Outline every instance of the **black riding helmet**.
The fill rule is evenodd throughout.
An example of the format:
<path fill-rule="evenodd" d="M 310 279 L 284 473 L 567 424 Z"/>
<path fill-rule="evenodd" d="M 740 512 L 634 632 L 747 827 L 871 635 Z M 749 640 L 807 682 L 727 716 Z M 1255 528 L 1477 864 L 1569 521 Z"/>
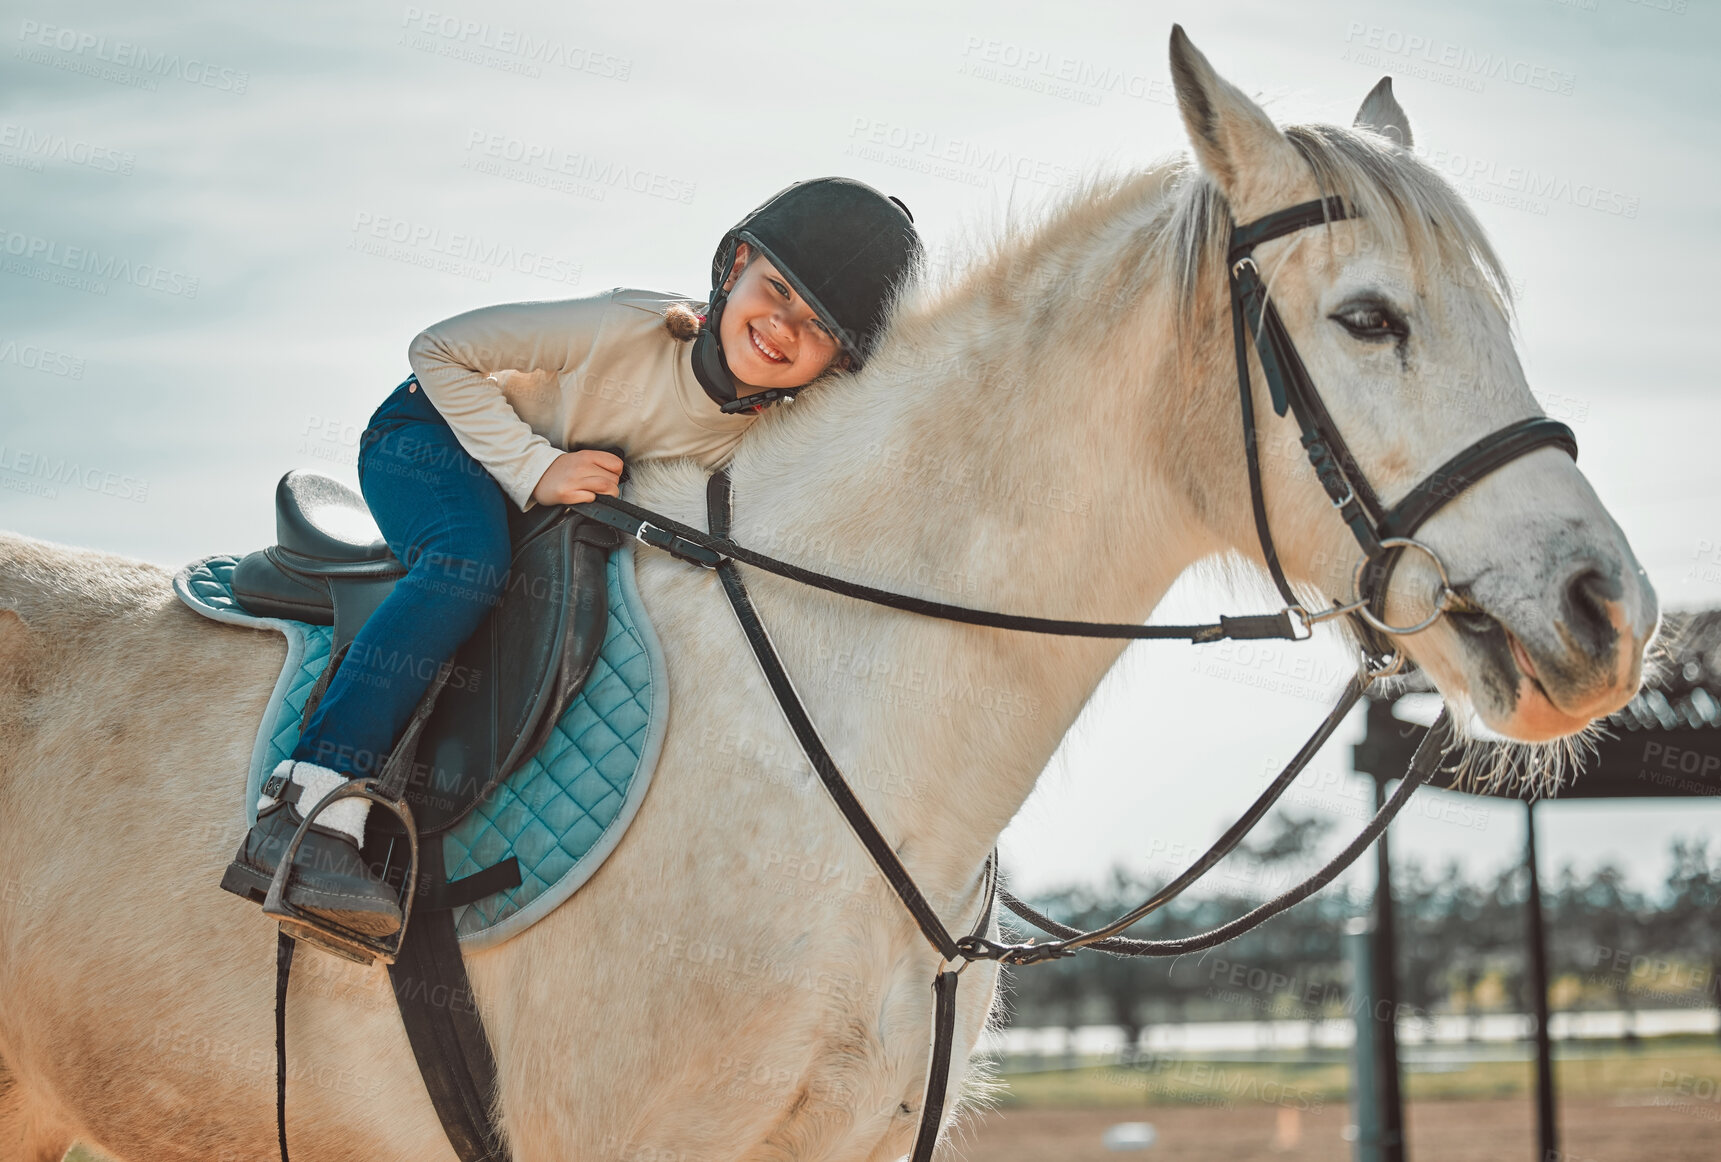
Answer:
<path fill-rule="evenodd" d="M 756 208 L 722 238 L 713 260 L 711 296 L 705 324 L 694 342 L 693 365 L 701 385 L 724 412 L 738 412 L 793 397 L 800 388 L 774 389 L 739 398 L 722 352 L 718 329 L 727 295 L 723 288 L 741 241 L 769 260 L 815 313 L 830 326 L 856 369 L 864 362 L 882 329 L 892 292 L 919 261 L 923 248 L 906 205 L 862 183 L 848 178 L 830 177 L 794 183 Z"/>

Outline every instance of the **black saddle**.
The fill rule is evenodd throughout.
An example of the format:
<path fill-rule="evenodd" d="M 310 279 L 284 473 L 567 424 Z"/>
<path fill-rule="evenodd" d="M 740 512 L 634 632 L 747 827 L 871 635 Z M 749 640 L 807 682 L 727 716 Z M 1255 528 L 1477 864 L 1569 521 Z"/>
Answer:
<path fill-rule="evenodd" d="M 604 638 L 607 620 L 606 557 L 620 542 L 620 534 L 563 506 L 541 506 L 523 514 L 509 506 L 512 562 L 503 598 L 461 648 L 420 737 L 406 793 L 420 837 L 433 836 L 453 826 L 540 747 L 586 679 Z M 336 658 L 406 570 L 385 544 L 362 498 L 339 482 L 312 472 L 292 471 L 282 478 L 276 492 L 277 545 L 245 556 L 232 574 L 234 598 L 250 613 L 334 626 L 331 658 Z M 390 812 L 372 812 L 372 827 L 399 835 L 400 823 Z"/>

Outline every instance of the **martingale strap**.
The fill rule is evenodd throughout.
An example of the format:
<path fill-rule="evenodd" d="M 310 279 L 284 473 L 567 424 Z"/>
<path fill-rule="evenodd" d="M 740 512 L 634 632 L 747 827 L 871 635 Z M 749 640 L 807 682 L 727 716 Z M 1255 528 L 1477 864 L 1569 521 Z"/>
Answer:
<path fill-rule="evenodd" d="M 1438 770 L 1452 733 L 1447 712 L 1444 708 L 1415 751 L 1409 768 L 1396 790 L 1352 841 L 1317 872 L 1272 900 L 1228 922 L 1206 932 L 1168 940 L 1136 940 L 1113 935 L 1098 940 L 1099 933 L 1117 933 L 1151 908 L 1141 908 L 1100 929 L 1085 932 L 1059 923 L 1032 908 L 1007 891 L 1001 891 L 1001 899 L 1013 913 L 1044 931 L 1062 939 L 1056 944 L 1028 948 L 1088 948 L 1124 956 L 1169 957 L 1207 950 L 1244 934 L 1328 885 L 1382 834 L 1417 789 L 1426 784 Z M 1154 898 L 1163 903 L 1164 890 Z"/>
<path fill-rule="evenodd" d="M 716 568 L 722 585 L 758 663 L 802 751 L 851 828 L 943 963 L 934 981 L 933 1036 L 920 1122 L 910 1162 L 929 1162 L 941 1128 L 953 1048 L 957 989 L 961 972 L 968 960 L 961 947 L 983 939 L 992 919 L 997 890 L 997 854 L 995 849 L 982 869 L 984 908 L 972 931 L 960 941 L 953 938 L 841 774 L 807 712 L 753 604 L 734 560 L 723 560 Z M 731 482 L 725 469 L 711 475 L 707 489 L 708 522 L 713 536 L 726 539 L 731 525 Z M 952 970 L 948 962 L 962 958 L 963 966 Z"/>
<path fill-rule="evenodd" d="M 1041 956 L 1090 946 L 1105 951 L 1116 951 L 1108 943 L 1109 939 L 1168 903 L 1197 881 L 1237 847 L 1288 789 L 1315 755 L 1320 751 L 1372 683 L 1360 672 L 1349 682 L 1331 711 L 1277 776 L 1243 815 L 1239 817 L 1203 855 L 1141 905 L 1106 925 L 1084 933 L 1072 933 L 1058 946 L 1036 946 Z M 1005 903 L 1015 909 L 1009 902 L 1015 898 L 1006 892 Z"/>
<path fill-rule="evenodd" d="M 987 906 L 972 932 L 954 941 L 889 844 L 864 810 L 825 747 L 753 605 L 735 559 L 724 558 L 716 567 L 721 583 L 764 676 L 802 750 L 836 805 L 918 927 L 944 961 L 934 982 L 933 1041 L 921 1118 L 911 1162 L 929 1162 L 938 1138 L 948 1084 L 960 968 L 951 971 L 949 961 L 986 959 L 1022 966 L 1067 956 L 1084 947 L 1129 955 L 1165 956 L 1212 947 L 1250 930 L 1329 884 L 1385 829 L 1418 787 L 1426 783 L 1438 768 L 1448 730 L 1444 713 L 1417 751 L 1410 770 L 1397 791 L 1345 849 L 1318 872 L 1270 902 L 1212 931 L 1172 941 L 1136 941 L 1116 935 L 1176 896 L 1234 849 L 1292 783 L 1374 681 L 1366 673 L 1357 675 L 1315 732 L 1252 806 L 1199 860 L 1144 904 L 1105 927 L 1086 932 L 1056 924 L 997 886 L 996 850 L 984 870 Z M 998 895 L 1015 913 L 1063 939 L 1049 944 L 1004 945 L 984 937 Z M 727 538 L 731 526 L 732 494 L 727 469 L 711 475 L 707 489 L 708 522 L 714 538 Z"/>

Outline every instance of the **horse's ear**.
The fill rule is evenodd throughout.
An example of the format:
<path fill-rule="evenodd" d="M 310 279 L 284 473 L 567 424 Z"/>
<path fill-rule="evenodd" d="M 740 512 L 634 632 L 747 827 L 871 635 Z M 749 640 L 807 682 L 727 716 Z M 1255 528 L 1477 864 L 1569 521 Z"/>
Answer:
<path fill-rule="evenodd" d="M 1179 107 L 1198 162 L 1226 196 L 1238 221 L 1247 221 L 1281 207 L 1308 176 L 1308 167 L 1264 111 L 1235 87 L 1217 75 L 1205 56 L 1192 44 L 1180 25 L 1173 25 L 1170 44 L 1170 64 Z"/>
<path fill-rule="evenodd" d="M 1409 149 L 1413 147 L 1413 139 L 1406 114 L 1394 97 L 1390 76 L 1382 78 L 1366 97 L 1354 120 L 1355 127 L 1368 129 L 1387 137 L 1402 148 Z"/>

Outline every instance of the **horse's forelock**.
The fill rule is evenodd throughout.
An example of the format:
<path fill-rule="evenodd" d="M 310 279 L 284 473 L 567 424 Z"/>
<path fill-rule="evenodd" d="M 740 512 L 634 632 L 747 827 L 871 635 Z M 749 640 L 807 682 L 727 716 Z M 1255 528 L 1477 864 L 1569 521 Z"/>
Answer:
<path fill-rule="evenodd" d="M 1282 131 L 1312 168 L 1321 196 L 1340 195 L 1368 220 L 1382 246 L 1407 258 L 1419 275 L 1438 269 L 1485 290 L 1509 316 L 1513 305 L 1508 277 L 1482 226 L 1454 188 L 1422 160 L 1377 135 L 1336 125 L 1289 125 Z M 1164 273 L 1175 279 L 1180 315 L 1186 316 L 1202 309 L 1202 278 L 1223 271 L 1232 225 L 1229 205 L 1217 186 L 1190 161 L 1175 163 L 1164 229 L 1159 240 Z"/>
<path fill-rule="evenodd" d="M 1445 280 L 1484 290 L 1508 316 L 1513 308 L 1510 285 L 1502 264 L 1481 225 L 1457 191 L 1428 164 L 1380 135 L 1332 125 L 1289 125 L 1283 131 L 1313 169 L 1322 197 L 1338 193 L 1367 220 L 1380 245 L 1407 258 L 1420 278 L 1433 288 Z M 1430 271 L 1442 271 L 1444 278 L 1426 279 Z"/>

